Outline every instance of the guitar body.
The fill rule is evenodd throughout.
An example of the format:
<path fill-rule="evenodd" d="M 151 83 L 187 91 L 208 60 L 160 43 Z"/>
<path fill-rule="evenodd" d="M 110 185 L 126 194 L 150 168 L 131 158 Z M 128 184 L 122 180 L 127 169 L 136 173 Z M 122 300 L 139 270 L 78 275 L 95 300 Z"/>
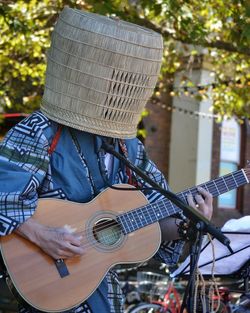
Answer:
<path fill-rule="evenodd" d="M 53 259 L 44 253 L 40 248 L 15 233 L 1 238 L 1 252 L 6 266 L 14 285 L 24 300 L 37 309 L 48 312 L 59 312 L 68 310 L 86 300 L 96 289 L 109 269 L 116 264 L 142 262 L 152 257 L 158 249 L 161 241 L 161 234 L 159 224 L 155 223 L 126 235 L 122 234 L 120 226 L 115 219 L 121 213 L 146 205 L 148 201 L 140 191 L 120 191 L 107 189 L 90 202 L 82 204 L 56 199 L 40 199 L 33 218 L 43 224 L 54 227 L 61 227 L 68 225 L 82 235 L 86 252 L 83 256 L 66 260 L 64 264 L 68 271 L 68 275 L 61 277 Z M 112 230 L 108 236 L 103 226 L 106 223 L 110 223 Z"/>

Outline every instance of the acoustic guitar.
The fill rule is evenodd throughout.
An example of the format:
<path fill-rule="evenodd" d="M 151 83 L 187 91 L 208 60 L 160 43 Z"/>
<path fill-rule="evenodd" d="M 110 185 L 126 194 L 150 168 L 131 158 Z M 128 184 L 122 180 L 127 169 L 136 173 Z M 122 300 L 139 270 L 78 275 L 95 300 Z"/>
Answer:
<path fill-rule="evenodd" d="M 158 221 L 174 213 L 178 210 L 169 200 L 165 199 L 149 204 L 142 192 L 138 191 L 132 191 L 116 190 L 108 188 L 91 201 L 87 203 L 76 203 L 64 200 L 47 198 L 39 200 L 37 209 L 33 217 L 40 223 L 53 227 L 62 227 L 67 225 L 83 236 L 83 244 L 85 248 L 84 256 L 63 260 L 54 260 L 43 252 L 40 248 L 20 236 L 13 233 L 1 238 L 0 245 L 4 262 L 15 287 L 25 301 L 39 310 L 47 312 L 60 312 L 70 309 L 86 300 L 96 289 L 110 268 L 118 264 L 144 262 L 153 256 L 157 251 L 161 242 L 161 234 Z M 242 169 L 232 173 L 200 185 L 211 193 L 214 197 L 245 184 L 249 182 L 249 169 Z M 197 192 L 197 186 L 177 194 L 180 199 L 187 203 L 186 194 L 191 192 L 194 196 Z M 121 184 L 121 188 L 129 186 Z"/>

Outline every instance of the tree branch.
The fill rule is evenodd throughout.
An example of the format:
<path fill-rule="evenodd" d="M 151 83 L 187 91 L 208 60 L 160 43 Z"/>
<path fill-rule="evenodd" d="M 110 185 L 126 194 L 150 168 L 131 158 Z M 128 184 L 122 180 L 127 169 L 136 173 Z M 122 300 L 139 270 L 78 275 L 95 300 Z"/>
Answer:
<path fill-rule="evenodd" d="M 231 43 L 220 40 L 218 40 L 210 42 L 206 41 L 198 42 L 195 41 L 190 38 L 184 38 L 176 36 L 166 30 L 165 30 L 146 19 L 141 19 L 140 17 L 137 22 L 141 25 L 149 28 L 159 33 L 161 33 L 164 38 L 169 38 L 169 37 L 177 41 L 181 42 L 185 44 L 190 44 L 197 45 L 209 48 L 216 48 L 220 50 L 224 50 L 229 52 L 233 52 L 246 55 L 250 55 L 250 48 L 241 46 L 234 45 Z"/>

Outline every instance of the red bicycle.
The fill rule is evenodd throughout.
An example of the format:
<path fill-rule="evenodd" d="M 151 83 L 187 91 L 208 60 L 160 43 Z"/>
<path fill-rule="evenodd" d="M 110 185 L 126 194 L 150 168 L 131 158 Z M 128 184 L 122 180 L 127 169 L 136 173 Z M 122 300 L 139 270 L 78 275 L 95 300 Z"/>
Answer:
<path fill-rule="evenodd" d="M 142 303 L 135 305 L 131 306 L 127 309 L 126 313 L 180 313 L 181 305 L 181 297 L 179 293 L 175 287 L 173 281 L 171 281 L 168 285 L 168 287 L 163 299 L 161 300 L 153 300 L 149 303 Z"/>

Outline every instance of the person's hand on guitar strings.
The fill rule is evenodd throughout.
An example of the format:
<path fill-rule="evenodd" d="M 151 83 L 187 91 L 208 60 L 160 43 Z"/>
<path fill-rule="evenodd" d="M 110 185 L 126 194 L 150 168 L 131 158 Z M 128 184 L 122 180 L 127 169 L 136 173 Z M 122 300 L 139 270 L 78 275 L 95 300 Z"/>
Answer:
<path fill-rule="evenodd" d="M 198 187 L 198 189 L 199 195 L 198 193 L 194 196 L 190 193 L 191 194 L 187 194 L 187 200 L 188 204 L 194 208 L 199 210 L 204 216 L 210 220 L 212 216 L 213 210 L 213 199 L 212 194 L 208 192 L 203 188 Z M 159 223 L 161 228 L 162 238 L 164 241 L 175 240 L 180 238 L 180 235 L 178 230 L 178 226 L 181 222 L 182 220 L 181 219 L 177 221 L 176 222 L 176 218 L 170 217 L 163 219 Z"/>
<path fill-rule="evenodd" d="M 199 193 L 198 193 L 193 197 L 191 193 L 189 194 L 187 194 L 187 200 L 189 205 L 196 209 L 201 213 L 209 220 L 211 220 L 213 212 L 213 198 L 211 194 L 203 188 L 201 187 L 197 187 Z"/>
<path fill-rule="evenodd" d="M 84 251 L 81 241 L 81 237 L 75 233 L 67 227 L 49 227 L 41 224 L 36 221 L 32 218 L 30 218 L 17 229 L 17 233 L 31 241 L 41 248 L 44 252 L 50 256 L 55 259 L 63 259 L 70 258 L 83 255 Z"/>

